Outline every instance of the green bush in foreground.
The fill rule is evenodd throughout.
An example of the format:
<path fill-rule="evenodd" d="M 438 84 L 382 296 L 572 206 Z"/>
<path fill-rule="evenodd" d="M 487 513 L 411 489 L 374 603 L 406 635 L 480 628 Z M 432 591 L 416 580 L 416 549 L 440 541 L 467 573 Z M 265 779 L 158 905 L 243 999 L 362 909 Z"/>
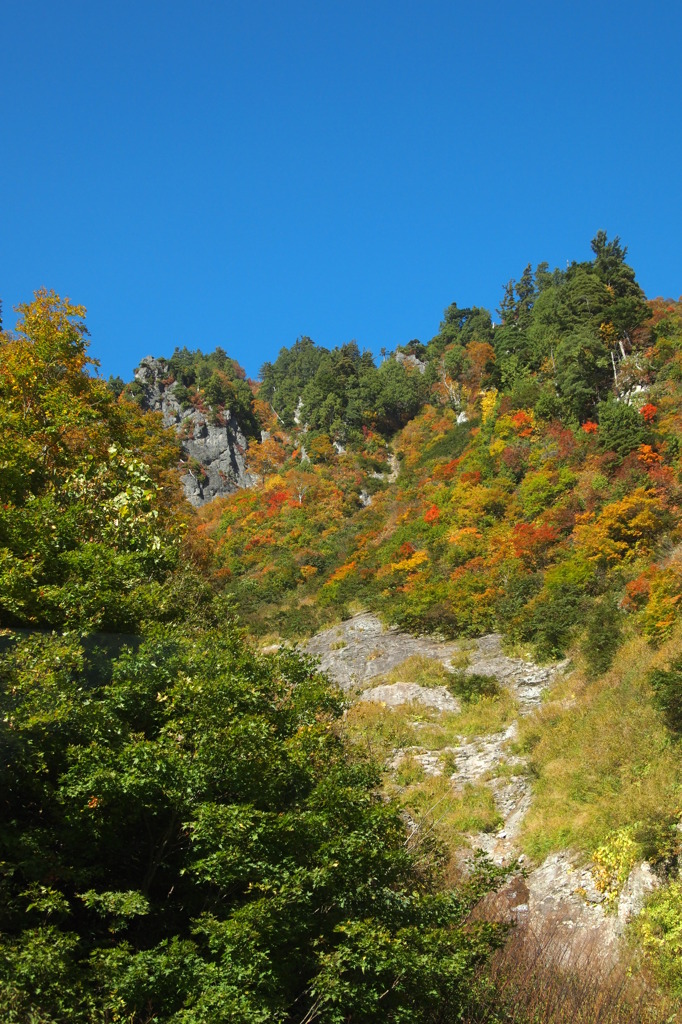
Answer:
<path fill-rule="evenodd" d="M 375 767 L 349 754 L 334 725 L 342 710 L 341 697 L 296 654 L 256 657 L 233 629 L 184 635 L 177 627 L 159 627 L 134 651 L 124 651 L 113 663 L 91 657 L 74 636 L 38 636 L 12 646 L 1 666 L 0 1015 L 7 1024 L 110 1021 L 191 1023 L 433 1021 L 455 1016 L 471 992 L 475 971 L 501 940 L 493 925 L 466 926 L 464 919 L 491 880 L 480 876 L 457 892 L 437 892 L 414 868 L 398 809 L 377 797 Z"/>

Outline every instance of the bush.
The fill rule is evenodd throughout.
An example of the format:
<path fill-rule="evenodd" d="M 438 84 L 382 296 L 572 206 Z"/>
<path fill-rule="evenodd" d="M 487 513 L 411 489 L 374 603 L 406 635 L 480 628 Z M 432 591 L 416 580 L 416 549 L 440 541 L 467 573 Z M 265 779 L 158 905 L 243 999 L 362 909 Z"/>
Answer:
<path fill-rule="evenodd" d="M 494 676 L 476 673 L 470 673 L 463 670 L 458 670 L 450 674 L 447 683 L 448 690 L 457 698 L 464 703 L 472 703 L 483 697 L 490 697 L 497 696 L 500 692 L 499 684 Z"/>
<path fill-rule="evenodd" d="M 593 603 L 587 612 L 587 626 L 581 648 L 591 676 L 595 677 L 607 671 L 620 645 L 622 637 L 622 615 L 619 613 L 617 603 L 613 595 L 609 594 Z"/>
<path fill-rule="evenodd" d="M 632 925 L 631 932 L 641 945 L 644 952 L 645 960 L 659 982 L 668 990 L 678 997 L 682 996 L 682 882 L 675 880 L 652 896 L 641 915 Z"/>
<path fill-rule="evenodd" d="M 648 675 L 648 680 L 653 688 L 655 696 L 654 701 L 656 705 L 663 713 L 667 727 L 677 735 L 682 735 L 682 658 L 674 661 L 667 668 L 654 670 Z"/>
<path fill-rule="evenodd" d="M 13 648 L 0 666 L 0 700 L 8 754 L 0 765 L 3 898 L 0 908 L 0 1016 L 9 1024 L 130 1020 L 202 1024 L 319 1021 L 434 1021 L 443 1006 L 461 1007 L 477 968 L 502 939 L 499 928 L 464 925 L 468 914 L 489 884 L 482 874 L 457 891 L 438 893 L 406 848 L 404 825 L 398 808 L 377 797 L 378 770 L 349 749 L 336 727 L 344 701 L 307 662 L 288 650 L 267 658 L 254 655 L 233 628 L 205 631 L 159 626 L 138 650 L 123 653 L 100 679 L 88 672 L 87 656 L 74 637 L 38 637 Z"/>

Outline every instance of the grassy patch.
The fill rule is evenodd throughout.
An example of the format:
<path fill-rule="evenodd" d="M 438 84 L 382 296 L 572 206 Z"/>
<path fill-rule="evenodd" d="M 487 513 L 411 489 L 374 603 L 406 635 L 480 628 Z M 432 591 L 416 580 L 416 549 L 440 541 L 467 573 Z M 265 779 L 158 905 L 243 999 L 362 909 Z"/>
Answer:
<path fill-rule="evenodd" d="M 406 755 L 400 762 L 393 774 L 393 780 L 398 787 L 408 787 L 420 784 L 426 778 L 426 773 L 420 761 L 414 755 Z"/>
<path fill-rule="evenodd" d="M 440 712 L 436 709 L 410 704 L 390 708 L 378 703 L 361 701 L 349 709 L 346 718 L 346 728 L 351 741 L 365 747 L 374 756 L 385 763 L 396 749 L 415 747 L 434 751 L 457 746 L 461 739 L 502 731 L 517 715 L 517 704 L 511 693 L 505 689 L 496 696 L 479 698 L 466 704 L 461 712 Z"/>
<path fill-rule="evenodd" d="M 350 708 L 346 715 L 344 728 L 351 742 L 365 749 L 381 763 L 385 764 L 396 750 L 418 745 L 417 732 L 413 723 L 414 713 L 408 706 L 391 709 L 376 703 L 361 701 Z"/>
<path fill-rule="evenodd" d="M 466 835 L 479 832 L 492 832 L 501 826 L 501 819 L 494 802 L 492 793 L 487 786 L 468 784 L 458 789 L 446 775 L 436 776 L 432 776 L 409 786 L 400 794 L 399 800 L 415 824 L 411 842 L 416 843 L 421 838 L 434 833 L 438 839 L 451 849 L 464 844 Z"/>
<path fill-rule="evenodd" d="M 447 686 L 453 674 L 438 660 L 421 655 L 413 655 L 392 670 L 377 678 L 372 680 L 372 685 L 389 684 L 400 682 L 414 683 L 427 688 L 441 686 Z"/>
<path fill-rule="evenodd" d="M 569 846 L 591 853 L 619 828 L 630 827 L 640 855 L 650 857 L 665 856 L 669 851 L 681 804 L 682 750 L 666 728 L 663 714 L 655 708 L 648 676 L 652 669 L 669 662 L 679 647 L 679 637 L 655 653 L 640 638 L 624 645 L 611 671 L 591 684 L 578 671 L 560 683 L 553 693 L 554 699 L 520 724 L 520 747 L 530 755 L 531 772 L 535 776 L 533 804 L 524 822 L 522 840 L 525 850 L 538 859 L 553 850 Z"/>
<path fill-rule="evenodd" d="M 498 732 L 508 727 L 516 718 L 518 714 L 518 704 L 512 693 L 503 687 L 497 695 L 480 697 L 465 704 L 461 713 L 457 716 L 459 733 L 467 738 Z"/>

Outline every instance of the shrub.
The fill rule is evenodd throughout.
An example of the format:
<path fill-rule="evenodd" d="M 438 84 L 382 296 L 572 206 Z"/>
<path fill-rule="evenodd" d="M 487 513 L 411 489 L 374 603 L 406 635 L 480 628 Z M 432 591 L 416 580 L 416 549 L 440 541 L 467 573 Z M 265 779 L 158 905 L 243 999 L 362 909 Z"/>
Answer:
<path fill-rule="evenodd" d="M 594 677 L 607 671 L 611 664 L 622 639 L 622 616 L 619 612 L 616 600 L 612 593 L 591 604 L 587 616 L 587 625 L 581 649 L 591 675 Z"/>
<path fill-rule="evenodd" d="M 468 672 L 464 670 L 458 670 L 451 673 L 447 682 L 448 690 L 457 698 L 466 704 L 475 702 L 482 697 L 494 697 L 500 693 L 500 688 L 495 676 Z"/>
<path fill-rule="evenodd" d="M 665 669 L 655 669 L 649 674 L 648 679 L 654 691 L 654 700 L 656 705 L 663 713 L 666 724 L 671 731 L 678 735 L 682 735 L 682 657 L 673 661 Z"/>

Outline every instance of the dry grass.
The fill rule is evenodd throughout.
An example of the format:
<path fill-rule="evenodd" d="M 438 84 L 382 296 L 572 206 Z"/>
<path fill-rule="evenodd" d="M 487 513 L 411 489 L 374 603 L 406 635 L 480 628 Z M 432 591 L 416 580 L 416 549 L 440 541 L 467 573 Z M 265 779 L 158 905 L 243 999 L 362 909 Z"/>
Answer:
<path fill-rule="evenodd" d="M 492 832 L 501 826 L 501 819 L 495 805 L 492 793 L 487 786 L 467 784 L 459 789 L 447 775 L 423 777 L 392 794 L 404 808 L 413 824 L 408 834 L 408 845 L 414 847 L 432 835 L 450 851 L 466 844 L 465 836 L 481 832 Z"/>
<path fill-rule="evenodd" d="M 486 971 L 485 984 L 492 985 L 495 995 L 489 1000 L 490 1008 L 470 1011 L 459 1018 L 467 1024 L 596 1024 L 672 1024 L 681 1020 L 679 1004 L 660 995 L 623 963 L 614 963 L 604 959 L 603 952 L 588 939 L 571 967 L 566 961 L 566 946 L 560 927 L 549 924 L 536 935 L 521 928 L 514 931 L 506 945 L 495 956 L 490 970 Z"/>
<path fill-rule="evenodd" d="M 391 708 L 379 703 L 362 701 L 350 708 L 346 716 L 345 727 L 351 741 L 364 747 L 385 763 L 396 750 L 414 747 L 434 751 L 458 746 L 462 738 L 498 732 L 507 727 L 517 716 L 517 705 L 512 693 L 503 689 L 497 696 L 482 697 L 465 705 L 461 712 L 443 712 L 417 704 L 408 704 Z"/>
<path fill-rule="evenodd" d="M 572 847 L 591 853 L 612 831 L 631 825 L 643 856 L 656 855 L 679 814 L 682 773 L 682 751 L 672 739 L 652 701 L 646 675 L 654 665 L 663 664 L 679 646 L 679 638 L 654 653 L 642 639 L 633 640 L 624 647 L 612 669 L 597 682 L 590 682 L 577 670 L 553 691 L 553 700 L 520 724 L 519 745 L 530 756 L 531 770 L 535 777 L 533 804 L 525 820 L 521 837 L 525 851 L 539 858 L 556 849 Z"/>
<path fill-rule="evenodd" d="M 379 677 L 372 680 L 372 685 L 389 684 L 400 682 L 415 683 L 426 688 L 441 686 L 447 687 L 451 677 L 451 673 L 440 660 L 421 655 L 412 655 L 395 668 Z M 468 656 L 464 655 L 466 660 L 461 667 L 465 667 L 468 662 Z"/>
<path fill-rule="evenodd" d="M 505 692 L 498 697 L 481 699 L 468 705 L 464 713 L 444 713 L 414 704 L 391 708 L 368 702 L 360 702 L 348 711 L 345 726 L 351 741 L 364 747 L 385 766 L 384 791 L 402 805 L 411 823 L 411 845 L 417 845 L 427 838 L 452 851 L 466 844 L 468 834 L 495 831 L 502 824 L 491 790 L 482 783 L 459 787 L 449 779 L 454 770 L 454 753 L 462 737 L 498 728 L 516 710 L 512 698 Z M 423 752 L 439 752 L 438 775 L 426 773 L 418 755 Z M 397 764 L 391 765 L 398 752 L 404 752 Z"/>
<path fill-rule="evenodd" d="M 417 731 L 414 721 L 414 710 L 408 706 L 391 709 L 376 703 L 361 701 L 351 707 L 346 714 L 343 729 L 352 743 L 365 749 L 373 757 L 384 765 L 397 750 L 418 746 Z"/>

